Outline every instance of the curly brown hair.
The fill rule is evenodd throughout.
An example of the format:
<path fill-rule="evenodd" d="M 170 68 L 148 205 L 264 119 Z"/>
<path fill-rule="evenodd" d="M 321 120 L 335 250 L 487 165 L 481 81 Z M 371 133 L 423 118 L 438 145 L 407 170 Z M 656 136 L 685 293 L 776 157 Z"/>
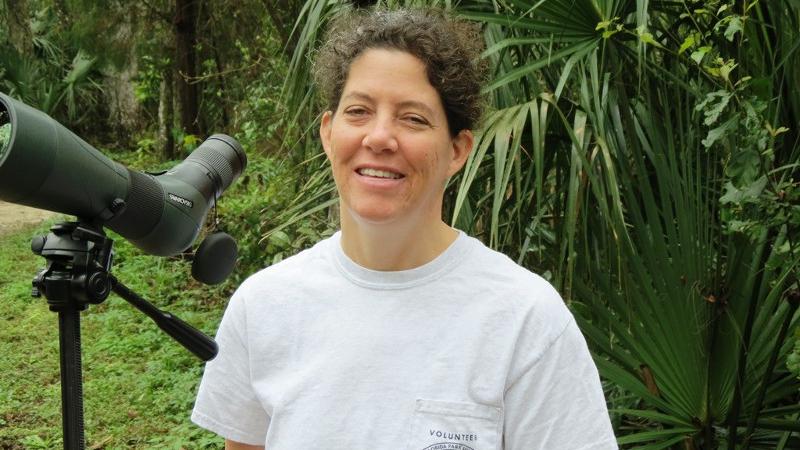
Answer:
<path fill-rule="evenodd" d="M 430 8 L 426 9 L 396 9 L 346 10 L 332 21 L 328 29 L 325 42 L 316 55 L 314 67 L 314 78 L 327 109 L 336 111 L 352 62 L 364 51 L 371 48 L 395 49 L 407 52 L 420 59 L 426 66 L 428 80 L 439 94 L 446 114 L 450 134 L 454 136 L 461 130 L 474 128 L 481 118 L 484 104 L 480 89 L 486 78 L 486 63 L 479 57 L 484 47 L 477 26 L 458 19 L 441 10 Z"/>

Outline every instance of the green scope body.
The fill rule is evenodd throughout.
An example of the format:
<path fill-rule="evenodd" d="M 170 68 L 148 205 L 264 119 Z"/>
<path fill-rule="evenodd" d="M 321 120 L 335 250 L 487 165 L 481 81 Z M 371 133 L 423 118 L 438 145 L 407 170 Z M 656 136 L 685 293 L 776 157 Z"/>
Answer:
<path fill-rule="evenodd" d="M 147 253 L 160 256 L 174 255 L 190 247 L 199 233 L 209 209 L 247 166 L 247 158 L 241 145 L 231 137 L 220 134 L 209 137 L 183 161 L 167 171 L 152 173 L 131 170 L 107 157 L 46 114 L 0 93 L 0 127 L 9 122 L 12 127 L 6 143 L 0 142 L 0 200 L 75 216 L 80 220 L 102 225 L 116 232 Z"/>

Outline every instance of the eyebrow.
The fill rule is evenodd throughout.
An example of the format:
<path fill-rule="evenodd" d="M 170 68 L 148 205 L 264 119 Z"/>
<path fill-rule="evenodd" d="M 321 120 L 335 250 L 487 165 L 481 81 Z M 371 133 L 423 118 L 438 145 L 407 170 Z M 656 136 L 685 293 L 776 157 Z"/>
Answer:
<path fill-rule="evenodd" d="M 432 117 L 434 114 L 433 110 L 426 104 L 422 102 L 413 100 L 407 100 L 399 103 L 398 106 L 402 108 L 409 107 L 421 109 L 427 114 Z M 352 91 L 343 97 L 342 100 L 344 100 L 352 98 L 357 100 L 361 100 L 370 102 L 374 102 L 374 98 L 368 94 L 360 91 Z"/>

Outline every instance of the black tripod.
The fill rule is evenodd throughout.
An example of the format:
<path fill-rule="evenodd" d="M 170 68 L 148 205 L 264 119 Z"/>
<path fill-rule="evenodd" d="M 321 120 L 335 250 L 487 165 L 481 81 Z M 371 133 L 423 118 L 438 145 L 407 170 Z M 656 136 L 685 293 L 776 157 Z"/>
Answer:
<path fill-rule="evenodd" d="M 113 257 L 113 241 L 105 236 L 102 227 L 88 222 L 67 222 L 54 225 L 48 235 L 34 238 L 31 247 L 33 252 L 46 258 L 48 265 L 33 279 L 33 296 L 38 297 L 45 294 L 51 311 L 58 312 L 59 321 L 63 436 L 65 450 L 81 450 L 85 448 L 81 360 L 80 311 L 85 310 L 89 304 L 101 304 L 112 291 L 152 318 L 160 328 L 202 360 L 207 361 L 216 357 L 217 347 L 215 341 L 171 314 L 160 310 L 123 285 L 109 273 Z"/>

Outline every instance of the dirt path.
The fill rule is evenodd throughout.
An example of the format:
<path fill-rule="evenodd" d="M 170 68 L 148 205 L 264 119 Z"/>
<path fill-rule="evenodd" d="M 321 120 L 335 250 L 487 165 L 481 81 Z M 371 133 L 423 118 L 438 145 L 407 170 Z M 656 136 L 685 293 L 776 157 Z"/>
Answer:
<path fill-rule="evenodd" d="M 57 214 L 48 211 L 0 201 L 0 237 L 12 231 L 27 225 L 32 225 L 37 224 Z"/>

